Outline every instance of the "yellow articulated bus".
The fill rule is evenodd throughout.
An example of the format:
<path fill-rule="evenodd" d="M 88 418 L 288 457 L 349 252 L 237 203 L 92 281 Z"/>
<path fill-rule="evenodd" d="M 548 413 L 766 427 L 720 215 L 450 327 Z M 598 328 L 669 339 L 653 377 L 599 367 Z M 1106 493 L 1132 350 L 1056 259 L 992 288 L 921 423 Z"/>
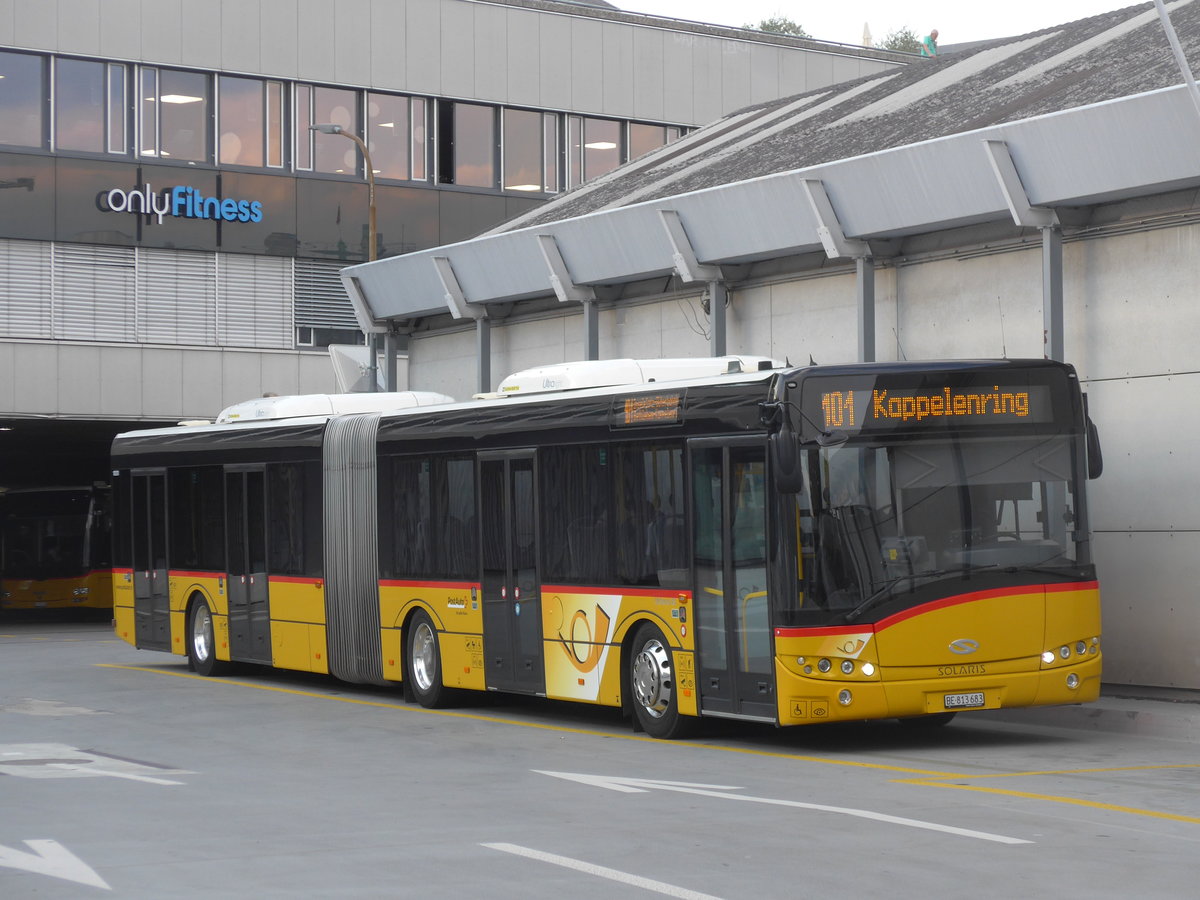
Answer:
<path fill-rule="evenodd" d="M 90 486 L 19 488 L 0 493 L 0 610 L 27 610 L 84 608 L 101 610 L 112 608 L 111 547 L 108 485 L 100 484 Z"/>
<path fill-rule="evenodd" d="M 1044 360 L 914 362 L 792 368 L 755 356 L 701 360 L 613 360 L 552 366 L 511 375 L 496 393 L 458 404 L 441 395 L 411 394 L 261 399 L 228 410 L 215 424 L 134 432 L 115 439 L 115 629 L 134 646 L 186 655 L 196 672 L 213 676 L 234 660 L 316 672 L 359 683 L 402 683 L 407 697 L 434 708 L 476 691 L 505 691 L 624 708 L 639 731 L 676 738 L 706 716 L 788 725 L 884 718 L 939 725 L 961 710 L 1084 702 L 1098 696 L 1101 670 L 1099 593 L 1090 553 L 1085 484 L 1101 468 L 1098 445 L 1073 368 Z"/>

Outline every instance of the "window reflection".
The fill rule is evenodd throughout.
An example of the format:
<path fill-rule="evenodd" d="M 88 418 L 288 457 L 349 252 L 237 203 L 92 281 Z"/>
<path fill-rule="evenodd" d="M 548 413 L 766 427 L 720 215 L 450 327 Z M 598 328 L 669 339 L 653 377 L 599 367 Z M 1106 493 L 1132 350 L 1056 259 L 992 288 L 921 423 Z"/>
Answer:
<path fill-rule="evenodd" d="M 408 180 L 410 176 L 409 155 L 410 146 L 409 125 L 409 98 L 375 93 L 368 94 L 368 144 L 376 177 Z"/>
<path fill-rule="evenodd" d="M 294 89 L 294 119 L 295 123 L 294 134 L 294 167 L 298 170 L 312 170 L 312 161 L 313 132 L 309 129 L 312 123 L 312 87 L 308 85 L 296 85 Z"/>
<path fill-rule="evenodd" d="M 542 157 L 543 143 L 541 131 L 542 127 L 542 116 L 538 112 L 505 108 L 503 112 L 503 185 L 504 190 L 538 192 L 543 189 Z"/>
<path fill-rule="evenodd" d="M 219 99 L 218 160 L 221 165 L 264 166 L 264 84 L 256 79 L 221 76 L 218 83 Z"/>
<path fill-rule="evenodd" d="M 357 91 L 320 87 L 314 87 L 313 92 L 313 122 L 321 124 L 336 124 L 348 132 L 358 134 Z M 357 158 L 358 152 L 354 143 L 339 135 L 330 135 L 314 132 L 314 171 L 333 174 L 355 174 L 360 171 Z"/>
<path fill-rule="evenodd" d="M 104 67 L 102 63 L 60 58 L 55 62 L 55 147 L 63 149 L 100 153 L 105 151 L 105 124 Z"/>
<path fill-rule="evenodd" d="M 494 154 L 495 140 L 494 108 L 480 105 L 456 103 L 454 109 L 454 184 L 489 188 L 496 186 Z"/>
<path fill-rule="evenodd" d="M 43 86 L 43 60 L 38 56 L 0 51 L 0 112 L 0 144 L 39 148 L 43 146 L 43 97 L 45 93 Z"/>
<path fill-rule="evenodd" d="M 567 176 L 569 188 L 603 175 L 618 167 L 622 160 L 622 145 L 621 122 L 613 120 L 568 116 Z"/>
<path fill-rule="evenodd" d="M 142 156 L 159 156 L 165 159 L 190 162 L 209 162 L 207 121 L 209 105 L 208 76 L 202 73 L 144 67 L 142 71 L 140 110 L 140 126 L 141 144 L 139 151 Z"/>

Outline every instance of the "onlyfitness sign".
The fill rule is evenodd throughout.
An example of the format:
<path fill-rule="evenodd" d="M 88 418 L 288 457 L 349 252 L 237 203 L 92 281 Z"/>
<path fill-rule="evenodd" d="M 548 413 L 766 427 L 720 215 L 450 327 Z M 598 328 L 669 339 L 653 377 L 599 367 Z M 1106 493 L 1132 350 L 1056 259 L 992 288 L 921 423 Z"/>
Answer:
<path fill-rule="evenodd" d="M 98 206 L 105 211 L 155 216 L 160 225 L 166 215 L 178 218 L 212 220 L 231 222 L 257 223 L 263 221 L 263 205 L 260 201 L 229 198 L 206 197 L 196 188 L 179 185 L 157 192 L 148 183 L 139 188 L 129 191 L 116 188 L 101 193 L 97 199 Z"/>

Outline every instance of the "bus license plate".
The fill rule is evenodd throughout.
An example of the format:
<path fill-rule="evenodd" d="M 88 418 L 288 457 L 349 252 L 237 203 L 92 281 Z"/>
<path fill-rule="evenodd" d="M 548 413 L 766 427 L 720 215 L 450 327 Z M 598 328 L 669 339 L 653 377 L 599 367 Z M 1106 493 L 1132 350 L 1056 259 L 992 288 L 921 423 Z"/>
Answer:
<path fill-rule="evenodd" d="M 944 695 L 944 705 L 946 709 L 960 708 L 981 707 L 985 705 L 985 698 L 983 692 L 974 692 L 970 693 L 950 694 Z"/>

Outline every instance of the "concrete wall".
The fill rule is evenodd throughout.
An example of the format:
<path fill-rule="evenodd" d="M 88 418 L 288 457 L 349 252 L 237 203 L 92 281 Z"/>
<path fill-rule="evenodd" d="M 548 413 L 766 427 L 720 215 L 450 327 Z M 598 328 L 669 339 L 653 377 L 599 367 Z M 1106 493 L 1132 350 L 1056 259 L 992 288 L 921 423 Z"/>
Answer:
<path fill-rule="evenodd" d="M 191 418 L 212 418 L 226 406 L 270 392 L 281 394 L 327 393 L 336 391 L 330 358 L 323 352 L 270 351 L 200 348 L 0 341 L 0 409 L 7 415 L 25 415 L 119 419 L 161 419 L 168 422 Z"/>
<path fill-rule="evenodd" d="M 1107 682 L 1200 689 L 1200 591 L 1190 567 L 1200 555 L 1200 492 L 1189 440 L 1199 438 L 1200 312 L 1195 286 L 1200 283 L 1200 224 L 1069 241 L 1064 245 L 1065 352 L 1081 375 L 1102 440 L 1106 467 L 1102 478 L 1089 484 L 1094 549 L 1102 586 Z M 906 358 L 1042 357 L 1041 249 L 1036 241 L 1023 250 L 912 259 L 877 272 L 877 357 L 883 359 Z M 728 351 L 770 355 L 796 364 L 849 362 L 857 355 L 854 269 L 841 269 L 823 275 L 739 288 L 733 295 L 728 322 Z M 695 292 L 637 306 L 606 310 L 600 315 L 602 357 L 706 355 L 708 343 L 688 322 L 705 321 Z M 493 382 L 514 369 L 580 357 L 582 324 L 577 312 L 565 311 L 563 316 L 529 322 L 514 319 L 493 329 Z M 410 379 L 414 388 L 439 389 L 463 397 L 462 382 L 474 385 L 473 333 L 417 336 L 412 345 Z"/>
<path fill-rule="evenodd" d="M 29 0 L 0 0 L 0 46 L 380 89 L 690 125 L 706 123 L 743 106 L 893 68 L 897 63 L 832 47 L 820 50 L 720 36 L 712 29 L 679 23 L 676 31 L 612 10 L 555 11 L 464 0 Z"/>

